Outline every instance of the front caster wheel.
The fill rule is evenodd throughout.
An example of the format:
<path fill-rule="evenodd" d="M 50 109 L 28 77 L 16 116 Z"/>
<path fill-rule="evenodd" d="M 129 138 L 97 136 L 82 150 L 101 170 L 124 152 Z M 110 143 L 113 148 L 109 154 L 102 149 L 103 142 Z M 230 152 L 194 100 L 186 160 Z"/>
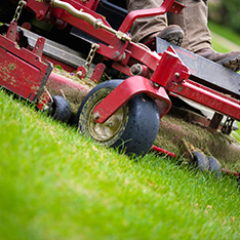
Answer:
<path fill-rule="evenodd" d="M 145 94 L 139 94 L 131 99 L 103 124 L 96 123 L 93 118 L 93 110 L 97 104 L 98 104 L 124 80 L 110 80 L 102 83 L 97 86 L 89 92 L 81 104 L 77 116 L 76 123 L 80 133 L 84 133 L 106 147 L 110 147 L 117 148 L 119 151 L 123 151 L 127 154 L 133 154 L 139 156 L 145 155 L 150 149 L 156 138 L 159 127 L 159 114 L 158 109 L 154 100 Z"/>
<path fill-rule="evenodd" d="M 64 98 L 56 95 L 57 96 L 52 96 L 53 102 L 50 107 L 49 111 L 49 115 L 51 115 L 53 119 L 54 119 L 61 122 L 67 122 L 69 119 L 71 115 L 71 107 L 68 101 Z"/>
<path fill-rule="evenodd" d="M 193 157 L 192 161 L 193 163 L 199 171 L 204 172 L 209 170 L 209 162 L 207 157 L 202 153 L 197 151 L 193 151 L 192 153 Z"/>
<path fill-rule="evenodd" d="M 221 176 L 221 165 L 217 159 L 213 157 L 209 156 L 206 158 L 208 158 L 209 164 L 209 170 L 210 172 L 214 172 L 215 174 L 215 176 L 216 178 Z"/>

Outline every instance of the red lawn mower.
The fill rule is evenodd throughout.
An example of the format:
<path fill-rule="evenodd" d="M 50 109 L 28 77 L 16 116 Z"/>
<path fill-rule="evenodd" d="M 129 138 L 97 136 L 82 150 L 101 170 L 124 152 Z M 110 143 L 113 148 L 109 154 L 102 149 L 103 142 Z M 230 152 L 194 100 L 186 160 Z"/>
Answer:
<path fill-rule="evenodd" d="M 38 109 L 46 111 L 56 119 L 62 121 L 75 122 L 80 133 L 84 133 L 103 145 L 113 147 L 128 154 L 143 156 L 152 149 L 173 157 L 177 155 L 171 151 L 164 150 L 161 144 L 153 145 L 161 134 L 161 129 L 165 129 L 165 136 L 170 137 L 173 142 L 180 138 L 181 142 L 179 155 L 189 157 L 201 171 L 214 170 L 218 176 L 221 172 L 220 165 L 216 158 L 220 158 L 230 153 L 232 158 L 238 158 L 240 148 L 234 141 L 229 140 L 229 136 L 234 127 L 234 120 L 240 120 L 240 96 L 239 92 L 240 80 L 239 74 L 158 38 L 153 39 L 143 45 L 131 41 L 129 29 L 136 18 L 159 15 L 170 11 L 177 14 L 185 7 L 174 0 L 165 0 L 162 5 L 155 9 L 140 10 L 127 13 L 125 5 L 122 1 L 89 0 L 21 0 L 17 2 L 5 1 L 0 8 L 0 21 L 6 23 L 0 26 L 0 85 L 31 102 L 35 102 Z M 202 147 L 193 145 L 178 123 L 171 120 L 161 126 L 159 131 L 160 118 L 164 122 L 167 114 L 175 117 L 180 116 L 200 125 L 211 135 L 215 136 L 221 134 L 221 138 L 212 137 L 221 145 Z M 53 70 L 53 65 L 60 66 L 70 75 L 74 74 L 79 81 L 74 81 L 69 77 L 64 76 Z M 211 110 L 212 114 L 211 118 L 205 116 L 201 113 L 201 105 Z M 81 82 L 86 78 L 90 79 L 93 85 Z M 102 81 L 103 76 L 110 76 L 111 80 Z M 218 146 L 226 150 L 219 154 Z M 226 120 L 223 124 L 224 115 Z"/>

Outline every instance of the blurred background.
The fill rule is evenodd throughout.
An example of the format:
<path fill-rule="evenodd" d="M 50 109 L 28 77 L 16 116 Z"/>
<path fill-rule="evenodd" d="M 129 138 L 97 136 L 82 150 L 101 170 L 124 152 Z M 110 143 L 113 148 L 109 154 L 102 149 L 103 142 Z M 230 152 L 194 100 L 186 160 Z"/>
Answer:
<path fill-rule="evenodd" d="M 222 52 L 226 52 L 232 50 L 240 50 L 240 1 L 238 0 L 224 1 L 226 0 L 208 0 L 209 16 L 209 27 L 212 33 L 212 40 L 213 46 L 216 51 Z"/>

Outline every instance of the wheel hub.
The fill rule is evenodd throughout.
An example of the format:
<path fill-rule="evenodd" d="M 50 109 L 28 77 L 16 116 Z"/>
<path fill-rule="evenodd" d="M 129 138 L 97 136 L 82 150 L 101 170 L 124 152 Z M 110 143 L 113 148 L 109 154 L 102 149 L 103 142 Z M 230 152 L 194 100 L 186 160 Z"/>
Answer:
<path fill-rule="evenodd" d="M 122 125 L 124 117 L 124 113 L 123 108 L 121 108 L 112 116 L 108 119 L 105 123 L 101 124 L 94 121 L 94 117 L 92 113 L 94 108 L 93 107 L 91 114 L 92 118 L 89 119 L 89 131 L 92 137 L 98 141 L 107 141 L 114 137 L 118 132 Z"/>

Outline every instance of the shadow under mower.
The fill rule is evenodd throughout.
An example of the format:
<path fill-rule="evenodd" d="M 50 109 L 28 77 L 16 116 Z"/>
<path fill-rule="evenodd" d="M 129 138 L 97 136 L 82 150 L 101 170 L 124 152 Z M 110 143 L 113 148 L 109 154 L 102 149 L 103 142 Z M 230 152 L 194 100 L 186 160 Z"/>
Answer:
<path fill-rule="evenodd" d="M 131 154 L 142 156 L 152 149 L 173 157 L 180 156 L 196 164 L 196 167 L 202 171 L 214 170 L 218 176 L 221 172 L 219 161 L 225 166 L 230 167 L 238 162 L 240 146 L 231 136 L 234 120 L 240 120 L 239 90 L 240 80 L 239 74 L 231 71 L 221 66 L 168 43 L 158 38 L 153 39 L 144 45 L 132 42 L 128 32 L 134 20 L 140 17 L 153 16 L 171 11 L 177 14 L 182 10 L 183 6 L 173 0 L 165 0 L 160 8 L 134 11 L 126 15 L 125 9 L 108 1 L 98 1 L 94 0 L 84 1 L 60 0 L 40 1 L 28 0 L 19 2 L 19 6 L 24 2 L 23 8 L 28 9 L 36 13 L 36 19 L 48 24 L 57 25 L 59 29 L 69 36 L 73 41 L 65 45 L 60 42 L 46 39 L 46 43 L 42 45 L 42 59 L 61 66 L 65 71 L 55 69 L 48 74 L 48 80 L 44 83 L 46 87 L 45 94 L 51 95 L 61 95 L 71 104 L 72 114 L 75 118 L 79 133 L 83 132 L 105 146 L 112 146 Z M 28 40 L 28 45 L 24 48 L 37 49 L 32 44 L 33 39 L 40 37 L 31 31 L 31 23 L 25 22 L 20 25 L 26 28 L 18 28 Z M 102 16 L 100 6 L 108 12 L 114 11 L 118 13 L 119 24 L 118 31 L 114 30 L 108 20 L 108 16 Z M 196 103 L 209 109 L 214 113 L 211 118 L 204 116 L 202 109 L 195 106 Z M 99 83 L 103 75 L 110 75 L 116 80 L 110 80 Z M 15 90 L 3 85 L 10 80 L 4 78 L 0 84 L 14 92 Z M 81 55 L 77 49 L 80 44 L 84 47 Z M 223 116 L 227 116 L 226 121 L 222 123 Z M 84 59 L 84 52 L 87 48 L 88 52 Z M 15 69 L 19 68 L 17 59 Z M 70 75 L 75 70 L 75 76 Z M 3 40 L 8 37 L 0 36 Z"/>

